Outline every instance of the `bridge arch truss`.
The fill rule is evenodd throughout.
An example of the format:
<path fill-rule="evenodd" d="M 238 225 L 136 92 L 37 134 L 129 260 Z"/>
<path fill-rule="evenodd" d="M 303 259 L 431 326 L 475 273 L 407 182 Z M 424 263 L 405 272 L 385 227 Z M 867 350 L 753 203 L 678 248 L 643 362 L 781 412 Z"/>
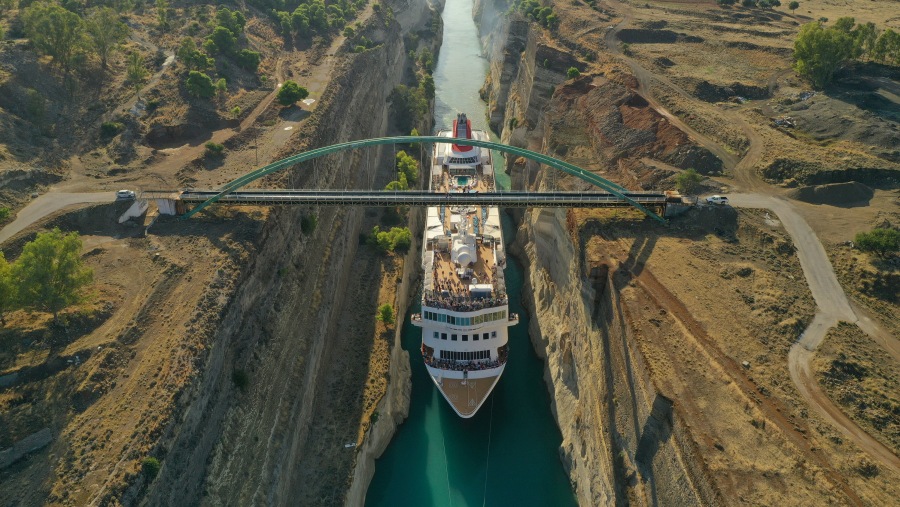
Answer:
<path fill-rule="evenodd" d="M 526 158 L 544 164 L 596 186 L 616 196 L 655 220 L 666 223 L 665 219 L 628 196 L 628 190 L 615 183 L 574 165 L 531 150 L 489 141 L 433 136 L 395 136 L 346 142 L 318 148 L 287 157 L 250 172 L 224 185 L 218 193 L 195 207 L 185 214 L 183 218 L 188 218 L 233 192 L 252 182 L 278 171 L 306 161 L 343 151 L 381 145 L 419 143 L 436 143 L 453 144 L 491 149 Z"/>

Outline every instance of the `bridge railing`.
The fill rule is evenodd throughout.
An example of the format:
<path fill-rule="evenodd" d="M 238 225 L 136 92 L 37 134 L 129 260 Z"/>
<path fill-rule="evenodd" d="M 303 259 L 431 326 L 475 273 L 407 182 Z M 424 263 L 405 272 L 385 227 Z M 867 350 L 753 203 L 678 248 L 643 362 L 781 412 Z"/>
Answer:
<path fill-rule="evenodd" d="M 655 220 L 666 223 L 665 219 L 645 207 L 640 203 L 625 195 L 628 191 L 617 184 L 571 164 L 540 153 L 525 149 L 482 140 L 440 137 L 436 136 L 398 136 L 354 141 L 318 148 L 280 160 L 248 173 L 225 185 L 218 193 L 194 208 L 184 216 L 188 218 L 227 195 L 244 186 L 269 174 L 305 161 L 342 151 L 365 147 L 392 144 L 426 143 L 453 144 L 493 149 L 534 160 L 576 177 L 601 188 L 615 195 Z"/>

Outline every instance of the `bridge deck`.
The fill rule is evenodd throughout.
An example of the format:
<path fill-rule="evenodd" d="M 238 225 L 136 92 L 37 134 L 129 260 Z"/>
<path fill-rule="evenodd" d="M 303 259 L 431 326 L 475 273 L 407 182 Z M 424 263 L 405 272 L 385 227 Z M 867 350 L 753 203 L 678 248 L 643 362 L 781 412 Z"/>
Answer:
<path fill-rule="evenodd" d="M 610 193 L 598 192 L 523 192 L 519 191 L 479 193 L 436 193 L 425 191 L 363 191 L 351 190 L 345 191 L 323 190 L 266 190 L 236 191 L 222 196 L 218 201 L 223 204 L 238 205 L 311 205 L 326 206 L 330 205 L 395 206 L 406 205 L 411 206 L 470 205 L 512 207 L 564 207 L 568 208 L 615 207 L 632 206 L 629 202 Z M 667 201 L 666 195 L 659 192 L 623 192 L 625 196 L 643 205 L 652 206 L 664 206 Z M 190 190 L 182 192 L 178 198 L 185 203 L 198 204 L 206 201 L 220 192 L 211 190 Z M 172 196 L 172 191 L 145 191 L 141 198 L 163 198 Z"/>

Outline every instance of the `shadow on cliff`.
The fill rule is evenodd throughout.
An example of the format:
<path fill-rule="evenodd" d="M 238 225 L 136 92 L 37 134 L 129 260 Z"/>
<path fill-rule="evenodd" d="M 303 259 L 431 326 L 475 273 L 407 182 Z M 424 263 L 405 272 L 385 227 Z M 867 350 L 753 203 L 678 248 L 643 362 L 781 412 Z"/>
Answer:
<path fill-rule="evenodd" d="M 673 415 L 673 401 L 661 395 L 657 394 L 652 405 L 651 412 L 643 426 L 635 454 L 635 463 L 640 473 L 642 482 L 652 484 L 648 489 L 653 497 L 652 505 L 659 505 L 653 465 L 653 461 L 660 447 L 668 441 L 672 435 Z"/>
<path fill-rule="evenodd" d="M 619 269 L 637 276 L 641 274 L 647 261 L 653 252 L 659 237 L 664 236 L 700 242 L 713 233 L 728 242 L 737 242 L 738 216 L 736 209 L 726 206 L 701 206 L 670 220 L 669 226 L 663 226 L 646 218 L 624 218 L 617 215 L 609 219 L 588 218 L 578 228 L 580 263 L 586 270 L 597 264 L 596 260 L 587 258 L 588 245 L 592 238 L 600 237 L 607 241 L 631 242 L 626 257 L 621 263 Z M 616 280 L 618 290 L 622 288 L 622 282 Z"/>

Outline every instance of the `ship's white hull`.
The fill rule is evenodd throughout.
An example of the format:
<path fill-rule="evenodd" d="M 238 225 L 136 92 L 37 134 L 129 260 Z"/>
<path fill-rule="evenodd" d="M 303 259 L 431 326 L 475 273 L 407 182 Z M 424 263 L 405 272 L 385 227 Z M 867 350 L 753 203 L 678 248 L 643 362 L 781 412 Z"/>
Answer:
<path fill-rule="evenodd" d="M 440 206 L 427 208 L 422 262 L 424 271 L 422 313 L 414 315 L 413 324 L 422 328 L 422 356 L 428 372 L 439 391 L 458 415 L 464 419 L 474 416 L 490 395 L 503 373 L 508 355 L 508 327 L 517 324 L 518 316 L 509 313 L 503 270 L 506 262 L 499 208 L 486 206 Z M 429 189 L 436 193 L 489 192 L 495 189 L 492 159 L 488 150 L 465 147 L 448 142 L 435 145 L 429 169 Z M 453 131 L 443 131 L 437 135 L 452 140 L 454 131 L 460 137 L 487 139 L 486 132 L 471 130 L 471 123 L 460 114 Z"/>

